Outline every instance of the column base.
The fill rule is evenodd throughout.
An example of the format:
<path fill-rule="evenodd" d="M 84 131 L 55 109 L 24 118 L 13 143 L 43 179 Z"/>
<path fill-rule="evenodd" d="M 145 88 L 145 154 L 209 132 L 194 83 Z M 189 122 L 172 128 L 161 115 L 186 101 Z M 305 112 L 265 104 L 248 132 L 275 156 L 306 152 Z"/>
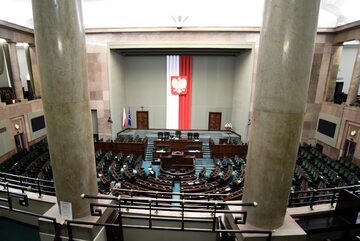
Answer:
<path fill-rule="evenodd" d="M 106 231 L 105 227 L 101 226 L 86 225 L 72 224 L 72 238 L 78 240 L 86 240 L 90 241 L 99 240 L 107 240 L 106 235 Z M 39 229 L 39 233 L 41 241 L 53 241 L 55 236 L 55 231 L 54 226 L 52 221 L 44 218 L 38 218 Z M 75 220 L 98 223 L 96 222 L 105 223 L 111 212 L 111 210 L 103 208 L 101 208 L 103 213 L 101 217 L 95 216 L 88 216 Z M 44 216 L 52 217 L 56 218 L 58 224 L 62 222 L 62 221 L 58 205 L 56 204 L 45 213 L 44 212 Z M 61 241 L 69 240 L 67 226 L 66 222 L 61 228 L 60 235 L 61 233 Z M 101 200 L 101 204 L 102 203 L 110 204 L 111 200 Z"/>
<path fill-rule="evenodd" d="M 271 241 L 306 241 L 306 233 L 292 218 L 288 213 L 286 213 L 283 225 L 277 229 L 273 230 Z M 254 226 L 248 223 L 244 224 L 235 224 L 234 218 L 240 215 L 235 214 L 225 215 L 226 221 L 233 229 L 245 230 L 262 231 L 269 231 Z M 235 235 L 238 241 L 266 241 L 268 236 L 267 234 L 255 234 L 239 233 Z M 234 206 L 229 206 L 229 210 L 238 210 L 240 208 Z M 240 210 L 244 210 L 241 207 Z"/>

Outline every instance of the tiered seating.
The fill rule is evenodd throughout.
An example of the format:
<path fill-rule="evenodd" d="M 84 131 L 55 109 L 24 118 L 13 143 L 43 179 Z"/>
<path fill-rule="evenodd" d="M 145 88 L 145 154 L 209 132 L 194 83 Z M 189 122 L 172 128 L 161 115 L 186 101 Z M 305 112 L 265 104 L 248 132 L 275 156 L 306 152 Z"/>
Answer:
<path fill-rule="evenodd" d="M 299 152 L 298 159 L 295 166 L 292 190 L 297 191 L 301 191 L 310 189 L 329 188 L 353 185 L 358 184 L 359 180 L 360 168 L 354 164 L 344 159 L 334 160 L 324 155 L 314 148 L 313 148 L 312 148 L 307 145 L 300 147 Z"/>
<path fill-rule="evenodd" d="M 204 184 L 199 183 L 201 182 L 197 183 L 199 181 L 195 181 L 192 186 L 188 184 L 185 186 L 181 186 L 181 192 L 188 193 L 205 193 L 211 190 L 215 190 L 217 186 L 217 182 L 216 181 L 208 183 L 202 183 Z"/>
<path fill-rule="evenodd" d="M 0 167 L 0 171 L 3 172 L 9 172 L 9 171 L 14 165 L 28 154 L 28 152 L 24 149 L 23 149 L 19 151 L 9 159 L 1 164 Z"/>
<path fill-rule="evenodd" d="M 206 169 L 203 169 L 199 174 L 199 179 L 196 179 L 196 175 L 185 177 L 180 178 L 180 186 L 181 192 L 189 194 L 196 193 L 202 193 L 205 195 L 186 195 L 186 199 L 204 199 L 233 200 L 242 197 L 242 191 L 244 179 L 245 160 L 237 156 L 233 158 L 226 158 L 216 161 L 217 165 L 215 169 L 212 171 L 208 177 L 205 177 Z M 210 196 L 207 194 L 223 194 L 225 195 L 214 196 Z"/>
<path fill-rule="evenodd" d="M 158 191 L 163 192 L 172 192 L 172 186 L 169 186 L 158 183 L 152 182 L 145 180 L 137 179 L 135 183 L 139 186 L 148 190 Z"/>
<path fill-rule="evenodd" d="M 16 96 L 12 88 L 10 87 L 0 87 L 0 97 L 1 97 L 0 99 L 1 101 L 6 103 L 7 104 L 11 104 L 12 102 L 12 100 L 16 99 Z"/>
<path fill-rule="evenodd" d="M 36 162 L 37 158 L 45 153 L 48 153 L 47 144 L 46 140 L 43 140 L 39 142 L 30 147 L 30 151 L 22 150 L 7 161 L 1 164 L 0 170 L 4 172 L 5 172 L 17 175 L 28 175 L 27 171 L 33 164 L 33 162 Z M 37 177 L 38 173 L 33 172 L 32 175 Z M 41 172 L 41 168 L 37 171 Z M 35 171 L 35 169 L 32 170 Z"/>
<path fill-rule="evenodd" d="M 179 180 L 181 181 L 192 180 L 196 180 L 196 178 L 197 178 L 195 174 L 191 174 L 189 175 L 179 176 Z"/>
<path fill-rule="evenodd" d="M 39 175 L 38 178 L 48 180 L 53 180 L 53 176 L 51 166 L 50 160 L 48 161 L 47 161 L 44 165 L 42 169 L 42 171 Z"/>
<path fill-rule="evenodd" d="M 132 184 L 126 181 L 124 181 L 123 184 L 123 188 L 128 190 L 124 190 L 114 189 L 112 194 L 116 196 L 121 195 L 135 196 L 134 195 L 140 196 L 144 196 L 161 198 L 168 199 L 172 198 L 173 197 L 169 194 L 164 194 L 160 192 L 160 193 L 157 191 L 149 191 L 149 189 L 143 187 L 135 184 Z M 138 191 L 143 191 L 141 192 L 136 192 Z"/>
<path fill-rule="evenodd" d="M 133 135 L 118 135 L 115 140 L 114 142 L 121 143 L 139 143 L 143 141 L 143 139 L 138 136 L 140 135 L 131 136 Z"/>
<path fill-rule="evenodd" d="M 23 174 L 24 176 L 28 176 L 33 178 L 37 178 L 43 170 L 45 166 L 46 165 L 47 165 L 50 160 L 49 152 L 45 152 L 42 154 L 37 158 L 28 166 Z"/>
<path fill-rule="evenodd" d="M 190 199 L 211 199 L 228 200 L 241 199 L 244 182 L 244 176 L 246 163 L 245 159 L 236 155 L 230 158 L 225 157 L 215 160 L 216 166 L 208 175 L 205 167 L 200 171 L 199 175 L 191 174 L 179 176 L 163 173 L 156 175 L 157 173 L 147 174 L 142 166 L 143 159 L 141 155 L 137 156 L 131 153 L 124 154 L 120 152 L 114 155 L 112 151 L 103 152 L 98 149 L 95 154 L 98 177 L 99 192 L 109 194 L 119 195 L 119 194 L 155 197 L 171 198 L 171 194 L 161 194 L 161 192 L 171 192 L 175 180 L 179 181 L 181 193 L 189 194 L 184 197 Z M 317 189 L 353 185 L 359 183 L 360 169 L 359 167 L 345 159 L 333 160 L 310 146 L 303 146 L 299 149 L 298 158 L 295 166 L 292 191 L 313 190 Z M 21 151 L 5 162 L 0 165 L 0 171 L 9 172 L 15 174 L 24 175 L 30 177 L 52 180 L 52 175 L 49 155 L 46 141 L 38 143 L 30 148 L 30 152 L 25 150 Z M 122 142 L 136 142 L 142 139 L 138 136 L 119 136 L 117 141 Z M 308 193 L 300 197 L 304 203 L 309 201 Z M 132 192 L 119 189 L 119 186 L 126 189 L 130 189 L 139 192 Z M 217 196 L 212 196 L 208 194 L 224 194 Z M 147 191 L 145 194 L 138 191 Z M 321 196 L 318 200 L 322 201 Z M 157 148 L 161 148 L 160 144 Z"/>

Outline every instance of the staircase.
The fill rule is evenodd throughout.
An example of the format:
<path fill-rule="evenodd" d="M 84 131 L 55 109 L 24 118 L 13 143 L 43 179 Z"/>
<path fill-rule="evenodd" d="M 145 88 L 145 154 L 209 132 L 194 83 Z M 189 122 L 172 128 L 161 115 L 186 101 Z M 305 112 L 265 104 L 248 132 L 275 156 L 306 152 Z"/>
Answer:
<path fill-rule="evenodd" d="M 147 143 L 147 147 L 145 153 L 145 161 L 149 161 L 151 162 L 153 158 L 153 154 L 152 154 L 153 152 L 154 142 L 153 140 L 149 138 Z"/>
<path fill-rule="evenodd" d="M 209 143 L 203 142 L 202 148 L 203 154 L 203 158 L 206 159 L 211 159 L 211 153 Z"/>
<path fill-rule="evenodd" d="M 198 176 L 199 173 L 202 169 L 204 167 L 207 169 L 206 174 L 210 173 L 211 170 L 215 169 L 215 165 L 214 161 L 211 157 L 211 153 L 209 145 L 209 143 L 207 143 L 203 142 L 203 146 L 202 148 L 203 154 L 203 158 L 196 159 L 195 162 L 195 174 Z"/>

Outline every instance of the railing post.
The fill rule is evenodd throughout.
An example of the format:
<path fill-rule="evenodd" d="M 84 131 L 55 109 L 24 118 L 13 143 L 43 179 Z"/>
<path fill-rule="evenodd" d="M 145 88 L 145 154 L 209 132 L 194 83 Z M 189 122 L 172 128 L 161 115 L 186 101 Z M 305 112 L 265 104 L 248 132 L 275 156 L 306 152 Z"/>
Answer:
<path fill-rule="evenodd" d="M 207 209 L 211 208 L 210 207 L 210 203 L 209 205 L 210 201 L 210 194 L 208 194 L 208 198 L 207 201 L 208 199 L 207 205 Z"/>
<path fill-rule="evenodd" d="M 73 240 L 72 228 L 71 227 L 71 222 L 67 221 L 67 226 L 68 236 L 68 240 L 71 241 Z"/>
<path fill-rule="evenodd" d="M 310 202 L 310 209 L 313 210 L 314 200 L 315 202 L 315 196 L 317 191 L 318 190 L 314 189 L 313 188 L 311 197 Z"/>
<path fill-rule="evenodd" d="M 152 227 L 152 199 L 149 199 L 148 203 L 149 201 L 149 229 L 153 228 Z"/>
<path fill-rule="evenodd" d="M 133 189 L 131 189 L 130 192 L 130 197 L 133 198 Z M 131 205 L 133 205 L 133 200 L 131 198 Z"/>
<path fill-rule="evenodd" d="M 55 234 L 57 230 L 57 223 L 55 218 L 51 221 L 53 221 L 54 230 Z M 62 224 L 64 224 L 63 222 Z"/>
<path fill-rule="evenodd" d="M 332 194 L 331 203 L 330 202 L 331 207 L 334 207 L 335 200 L 337 191 L 337 187 L 335 187 Z"/>
<path fill-rule="evenodd" d="M 119 222 L 119 231 L 120 241 L 123 241 L 124 239 L 123 235 L 122 220 L 121 202 L 121 197 L 119 196 L 117 197 L 118 203 L 118 212 L 119 216 L 118 214 Z"/>
<path fill-rule="evenodd" d="M 36 178 L 37 187 L 39 196 L 40 198 L 42 195 L 40 184 L 40 182 L 39 178 Z"/>
<path fill-rule="evenodd" d="M 271 230 L 268 234 L 267 241 L 271 241 L 272 237 L 272 233 Z"/>
<path fill-rule="evenodd" d="M 159 194 L 157 190 L 156 193 L 155 197 L 156 201 L 156 206 L 158 206 L 158 201 L 156 200 L 160 197 L 158 197 Z"/>
<path fill-rule="evenodd" d="M 292 207 L 293 203 L 294 199 L 293 201 L 294 197 L 294 191 L 291 191 L 289 201 L 289 205 L 288 203 L 289 207 Z"/>
<path fill-rule="evenodd" d="M 214 209 L 213 218 L 213 222 L 212 231 L 215 231 L 216 225 L 216 219 L 217 205 L 217 201 L 215 201 L 214 204 Z"/>
<path fill-rule="evenodd" d="M 4 185 L 6 188 L 7 197 L 8 201 L 9 210 L 12 210 L 12 199 L 10 195 L 9 186 L 8 188 L 8 183 L 7 181 Z"/>
<path fill-rule="evenodd" d="M 181 214 L 181 230 L 184 230 L 184 205 L 185 207 L 184 203 L 185 205 L 185 200 L 183 199 L 181 203 L 181 209 L 182 207 Z"/>
<path fill-rule="evenodd" d="M 19 176 L 19 184 L 21 187 L 23 183 L 22 176 Z M 20 190 L 23 192 L 21 193 L 25 193 L 24 189 Z"/>

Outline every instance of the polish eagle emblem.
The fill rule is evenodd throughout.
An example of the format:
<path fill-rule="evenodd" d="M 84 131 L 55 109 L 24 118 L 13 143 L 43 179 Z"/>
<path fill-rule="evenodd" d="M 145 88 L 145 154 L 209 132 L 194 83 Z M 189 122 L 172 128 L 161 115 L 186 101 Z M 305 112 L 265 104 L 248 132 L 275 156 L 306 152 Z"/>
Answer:
<path fill-rule="evenodd" d="M 187 92 L 187 78 L 184 76 L 172 76 L 171 79 L 171 93 L 174 95 L 185 95 Z"/>

